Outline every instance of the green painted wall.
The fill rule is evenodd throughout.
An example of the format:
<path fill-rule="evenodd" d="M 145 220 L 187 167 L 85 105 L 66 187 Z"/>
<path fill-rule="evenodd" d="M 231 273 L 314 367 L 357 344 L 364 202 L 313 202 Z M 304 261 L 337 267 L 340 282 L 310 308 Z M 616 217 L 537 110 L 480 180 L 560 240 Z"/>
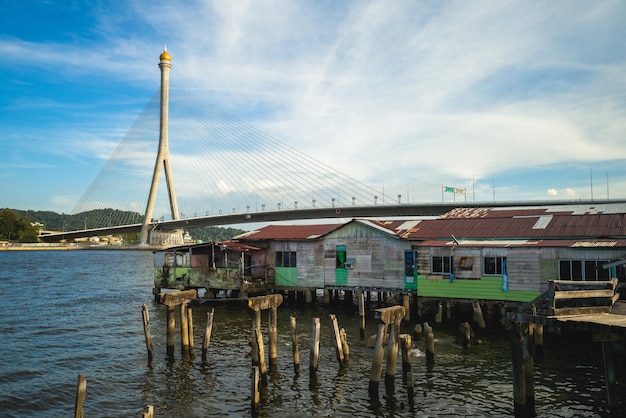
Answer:
<path fill-rule="evenodd" d="M 295 267 L 275 267 L 275 285 L 280 286 L 298 286 L 297 268 Z"/>
<path fill-rule="evenodd" d="M 336 282 L 335 284 L 339 286 L 347 286 L 348 278 L 347 268 L 336 268 L 335 271 L 335 276 Z"/>
<path fill-rule="evenodd" d="M 427 297 L 478 299 L 528 302 L 540 295 L 540 292 L 526 291 L 518 291 L 510 290 L 506 292 L 502 290 L 502 277 L 483 276 L 480 280 L 468 280 L 458 279 L 451 283 L 448 279 L 429 279 L 424 276 L 418 276 L 417 283 L 418 296 Z"/>

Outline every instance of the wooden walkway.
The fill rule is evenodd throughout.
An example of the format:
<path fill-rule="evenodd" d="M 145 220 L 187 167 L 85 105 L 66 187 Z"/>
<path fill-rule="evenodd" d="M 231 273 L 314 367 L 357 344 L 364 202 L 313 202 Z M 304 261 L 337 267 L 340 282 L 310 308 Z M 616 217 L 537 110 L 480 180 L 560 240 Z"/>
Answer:
<path fill-rule="evenodd" d="M 550 330 L 566 329 L 577 331 L 589 332 L 593 341 L 602 344 L 605 381 L 608 407 L 611 416 L 622 416 L 617 405 L 616 357 L 620 351 L 617 347 L 626 342 L 626 300 L 619 300 L 620 295 L 617 290 L 617 279 L 605 282 L 585 282 L 551 281 L 549 290 L 538 298 L 520 307 L 516 312 L 507 312 L 507 326 L 511 331 L 514 397 L 514 414 L 516 418 L 535 417 L 534 398 L 534 358 L 538 347 L 543 351 L 543 328 Z M 535 345 L 541 340 L 540 346 Z"/>

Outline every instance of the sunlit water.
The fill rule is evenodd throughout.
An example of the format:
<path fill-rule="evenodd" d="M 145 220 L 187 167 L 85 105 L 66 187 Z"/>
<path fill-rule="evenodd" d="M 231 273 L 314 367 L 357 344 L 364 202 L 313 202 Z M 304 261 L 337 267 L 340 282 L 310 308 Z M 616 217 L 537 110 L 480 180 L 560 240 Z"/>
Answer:
<path fill-rule="evenodd" d="M 194 307 L 195 357 L 186 362 L 180 354 L 180 343 L 177 338 L 175 361 L 166 361 L 165 308 L 155 303 L 152 294 L 152 253 L 138 251 L 1 251 L 0 256 L 0 332 L 3 356 L 0 365 L 0 417 L 73 417 L 78 373 L 83 373 L 88 381 L 84 408 L 86 417 L 134 417 L 153 405 L 156 417 L 250 416 L 250 310 L 240 303 L 218 303 Z M 436 358 L 434 367 L 428 368 L 423 354 L 423 341 L 417 340 L 411 361 L 415 390 L 415 410 L 409 410 L 406 386 L 402 382 L 400 357 L 394 396 L 386 396 L 383 377 L 380 384 L 380 405 L 374 405 L 367 396 L 373 352 L 359 341 L 358 317 L 353 306 L 309 307 L 285 302 L 279 309 L 278 371 L 268 376 L 268 385 L 262 392 L 260 415 L 270 417 L 399 416 L 512 416 L 513 410 L 510 347 L 506 334 L 491 331 L 483 336 L 484 345 L 472 347 L 466 354 L 455 344 L 452 323 L 447 330 L 435 328 Z M 535 376 L 537 415 L 554 417 L 607 416 L 601 351 L 597 345 L 586 343 L 580 346 L 547 337 L 544 362 L 537 364 Z M 346 368 L 339 368 L 330 338 L 327 313 L 337 313 L 339 325 L 347 330 L 351 358 Z M 312 381 L 308 374 L 311 321 L 315 317 L 321 318 L 322 328 L 320 361 L 316 379 Z M 289 317 L 293 313 L 297 316 L 302 373 L 296 375 L 293 370 Z M 141 315 L 142 303 L 149 305 L 155 359 L 148 364 Z M 207 312 L 216 309 L 207 365 L 201 362 L 201 346 Z M 375 324 L 370 309 L 366 335 L 376 334 Z"/>

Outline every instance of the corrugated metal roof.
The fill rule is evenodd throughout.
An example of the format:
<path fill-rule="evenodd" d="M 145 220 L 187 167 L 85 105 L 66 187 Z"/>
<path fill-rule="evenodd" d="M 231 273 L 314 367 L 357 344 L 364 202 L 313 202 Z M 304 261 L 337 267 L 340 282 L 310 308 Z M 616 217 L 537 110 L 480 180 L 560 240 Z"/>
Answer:
<path fill-rule="evenodd" d="M 419 243 L 418 246 L 431 247 L 448 247 L 452 248 L 461 247 L 552 247 L 579 248 L 626 248 L 626 239 L 614 239 L 610 240 L 604 239 L 591 239 L 585 240 L 567 239 L 544 239 L 534 240 L 530 239 L 488 240 L 464 240 L 458 240 L 458 245 L 452 240 L 427 240 Z"/>
<path fill-rule="evenodd" d="M 576 238 L 626 237 L 626 205 L 598 205 L 594 208 L 586 204 L 580 207 L 570 206 L 554 208 L 548 207 L 510 208 L 504 209 L 498 208 L 462 209 L 454 210 L 435 220 L 424 220 L 418 224 L 414 230 L 405 232 L 401 237 L 412 239 L 446 239 L 453 235 L 458 239 L 467 238 L 493 238 L 497 239 L 514 238 L 541 238 L 545 239 Z"/>
<path fill-rule="evenodd" d="M 316 239 L 340 227 L 345 224 L 317 224 L 315 225 L 269 225 L 260 229 L 248 232 L 232 238 L 234 240 L 246 240 L 250 241 L 263 240 L 305 240 Z"/>

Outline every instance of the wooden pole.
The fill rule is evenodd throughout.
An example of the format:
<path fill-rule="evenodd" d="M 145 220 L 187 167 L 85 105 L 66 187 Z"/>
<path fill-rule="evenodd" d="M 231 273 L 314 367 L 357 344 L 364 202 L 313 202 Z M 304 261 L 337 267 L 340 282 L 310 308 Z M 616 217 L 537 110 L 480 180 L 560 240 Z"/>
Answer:
<path fill-rule="evenodd" d="M 530 327 L 526 327 L 527 332 L 524 333 L 523 344 L 523 361 L 525 385 L 526 405 L 526 412 L 528 417 L 535 417 L 535 406 L 534 383 L 534 360 L 532 352 L 533 344 L 529 342 L 531 335 L 528 331 Z"/>
<path fill-rule="evenodd" d="M 320 318 L 313 318 L 312 324 L 311 341 L 310 364 L 310 376 L 314 376 L 318 368 L 319 355 L 320 343 Z"/>
<path fill-rule="evenodd" d="M 421 318 L 423 314 L 423 303 L 422 299 L 418 298 L 417 299 L 416 305 L 417 307 L 417 314 L 418 318 Z"/>
<path fill-rule="evenodd" d="M 269 365 L 270 369 L 274 370 L 277 366 L 277 307 L 270 307 L 268 320 L 269 324 L 268 328 L 269 352 Z"/>
<path fill-rule="evenodd" d="M 175 332 L 175 305 L 167 305 L 167 357 L 171 360 L 174 356 Z"/>
<path fill-rule="evenodd" d="M 435 316 L 435 322 L 436 324 L 440 324 L 442 322 L 443 310 L 442 303 L 440 300 L 437 304 L 437 310 Z"/>
<path fill-rule="evenodd" d="M 148 354 L 148 360 L 150 364 L 153 358 L 153 347 L 152 340 L 149 328 L 149 322 L 150 324 L 148 306 L 144 302 L 142 309 L 143 325 L 144 329 L 145 341 Z"/>
<path fill-rule="evenodd" d="M 300 364 L 298 344 L 297 335 L 296 316 L 290 316 L 291 335 L 292 339 L 293 362 L 296 375 L 300 373 Z"/>
<path fill-rule="evenodd" d="M 142 418 L 153 418 L 154 414 L 154 408 L 152 405 L 148 405 L 147 407 L 147 411 L 142 413 Z"/>
<path fill-rule="evenodd" d="M 412 410 L 414 407 L 414 384 L 412 375 L 410 358 L 411 336 L 407 334 L 400 335 L 401 343 L 402 361 L 403 379 L 407 387 L 407 391 L 409 406 Z"/>
<path fill-rule="evenodd" d="M 483 314 L 478 300 L 474 300 L 472 301 L 473 313 L 473 317 L 474 323 L 475 321 L 479 328 L 483 329 L 487 328 L 485 323 Z"/>
<path fill-rule="evenodd" d="M 265 385 L 267 384 L 267 368 L 265 360 L 265 355 L 263 339 L 262 332 L 260 328 L 256 330 L 256 338 L 258 350 L 259 364 L 260 371 L 262 384 Z"/>
<path fill-rule="evenodd" d="M 259 378 L 259 366 L 253 366 L 251 376 L 251 403 L 252 415 L 257 415 L 259 410 L 260 399 Z"/>
<path fill-rule="evenodd" d="M 181 352 L 184 357 L 189 357 L 189 333 L 187 311 L 187 302 L 183 301 L 180 306 L 181 328 L 180 333 L 181 331 Z"/>
<path fill-rule="evenodd" d="M 403 294 L 402 297 L 403 301 L 403 305 L 405 309 L 405 313 L 404 320 L 408 322 L 409 320 L 410 322 L 410 295 L 408 294 Z"/>
<path fill-rule="evenodd" d="M 261 314 L 260 310 L 253 310 L 252 321 L 252 336 L 251 340 L 252 352 L 251 351 L 252 365 L 255 366 L 260 366 L 259 354 L 259 350 L 257 344 L 257 332 L 261 327 Z"/>
<path fill-rule="evenodd" d="M 434 363 L 435 355 L 434 336 L 432 327 L 429 326 L 428 323 L 424 323 L 423 329 L 426 337 L 425 346 L 427 365 L 431 367 Z"/>
<path fill-rule="evenodd" d="M 527 418 L 526 397 L 526 381 L 524 373 L 524 358 L 523 335 L 522 324 L 515 322 L 511 334 L 511 342 L 513 385 L 514 411 L 514 416 L 517 418 Z"/>
<path fill-rule="evenodd" d="M 374 350 L 368 392 L 372 402 L 378 403 L 378 394 L 379 384 L 382 372 L 382 365 L 384 356 L 383 343 L 385 338 L 385 334 L 387 330 L 387 325 L 384 323 L 379 323 L 377 331 L 377 335 Z"/>
<path fill-rule="evenodd" d="M 602 343 L 603 360 L 605 373 L 605 381 L 607 393 L 607 403 L 611 416 L 615 415 L 616 409 L 618 404 L 616 395 L 617 393 L 617 387 L 615 369 L 615 365 L 613 349 L 613 342 L 603 342 Z"/>
<path fill-rule="evenodd" d="M 403 380 L 406 379 L 407 373 L 411 371 L 410 355 L 411 357 L 410 351 L 412 340 L 411 336 L 408 334 L 401 334 L 400 337 L 401 346 L 402 362 L 402 366 Z"/>
<path fill-rule="evenodd" d="M 206 363 L 207 357 L 208 347 L 210 342 L 212 330 L 214 314 L 214 309 L 212 309 L 210 313 L 207 311 L 207 317 L 205 330 L 202 351 L 202 361 Z"/>
<path fill-rule="evenodd" d="M 470 324 L 467 322 L 465 322 L 460 325 L 459 334 L 459 342 L 462 347 L 466 350 L 469 349 L 471 340 L 472 330 Z"/>
<path fill-rule="evenodd" d="M 365 311 L 365 299 L 363 291 L 359 291 L 357 294 L 358 298 L 358 305 L 360 321 L 360 339 L 363 340 L 365 339 L 365 330 L 366 326 Z"/>
<path fill-rule="evenodd" d="M 86 389 L 87 381 L 82 373 L 78 375 L 78 380 L 76 392 L 75 409 L 74 418 L 84 418 L 83 404 L 86 394 Z"/>
<path fill-rule="evenodd" d="M 385 382 L 386 392 L 389 397 L 395 392 L 395 377 L 397 361 L 398 343 L 397 335 L 400 333 L 396 323 L 391 323 L 386 350 L 386 361 Z"/>
<path fill-rule="evenodd" d="M 347 334 L 344 328 L 341 328 L 339 332 L 342 345 L 342 348 L 344 360 L 344 364 L 347 364 L 349 360 L 349 346 L 347 340 Z"/>
<path fill-rule="evenodd" d="M 344 360 L 343 351 L 337 320 L 335 314 L 329 314 L 330 326 L 331 330 L 334 340 L 336 351 L 336 356 L 340 366 L 344 365 Z"/>
<path fill-rule="evenodd" d="M 188 307 L 187 309 L 188 327 L 188 333 L 189 349 L 189 353 L 193 358 L 195 345 L 194 335 L 193 320 L 193 316 L 192 309 Z"/>
<path fill-rule="evenodd" d="M 543 325 L 537 324 L 536 323 L 534 331 L 534 352 L 535 360 L 539 362 L 543 360 L 544 355 L 543 346 L 544 342 L 543 333 Z"/>
<path fill-rule="evenodd" d="M 325 289 L 323 291 L 323 302 L 325 305 L 330 304 L 331 300 L 331 296 L 330 291 L 331 290 Z"/>

